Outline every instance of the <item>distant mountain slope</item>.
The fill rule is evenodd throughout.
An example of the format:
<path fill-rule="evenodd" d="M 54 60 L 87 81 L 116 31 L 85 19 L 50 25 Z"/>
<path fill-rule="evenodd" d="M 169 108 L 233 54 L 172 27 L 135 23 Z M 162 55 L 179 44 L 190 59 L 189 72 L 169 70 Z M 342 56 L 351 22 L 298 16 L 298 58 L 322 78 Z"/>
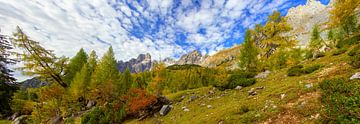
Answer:
<path fill-rule="evenodd" d="M 35 78 L 28 79 L 24 81 L 17 84 L 19 87 L 24 89 L 31 88 L 37 88 L 49 85 L 49 83 L 45 81 L 43 81 L 37 77 L 33 77 Z"/>
<path fill-rule="evenodd" d="M 236 61 L 239 55 L 241 47 L 240 45 L 235 45 L 237 46 L 231 47 L 232 48 L 222 50 L 215 54 L 206 58 L 202 63 L 201 66 L 208 67 L 216 67 L 220 66 L 228 68 L 228 69 L 232 69 L 237 68 L 237 61 Z"/>

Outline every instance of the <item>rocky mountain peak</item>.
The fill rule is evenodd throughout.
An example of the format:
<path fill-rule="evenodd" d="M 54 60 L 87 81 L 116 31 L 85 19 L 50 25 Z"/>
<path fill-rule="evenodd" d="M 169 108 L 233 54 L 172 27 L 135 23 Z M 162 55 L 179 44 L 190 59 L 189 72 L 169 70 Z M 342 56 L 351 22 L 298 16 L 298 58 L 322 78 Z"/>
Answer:
<path fill-rule="evenodd" d="M 179 65 L 190 64 L 195 64 L 199 65 L 201 64 L 204 59 L 205 61 L 206 56 L 202 56 L 200 52 L 197 50 L 195 50 L 191 52 L 182 56 L 181 57 L 181 58 L 175 63 Z"/>
<path fill-rule="evenodd" d="M 117 64 L 117 66 L 119 71 L 124 72 L 127 68 L 130 69 L 130 72 L 135 73 L 143 72 L 144 71 L 151 70 L 152 66 L 151 56 L 148 52 L 147 54 L 139 54 L 137 58 L 130 59 L 130 60 L 125 62 L 123 61 L 119 61 Z"/>

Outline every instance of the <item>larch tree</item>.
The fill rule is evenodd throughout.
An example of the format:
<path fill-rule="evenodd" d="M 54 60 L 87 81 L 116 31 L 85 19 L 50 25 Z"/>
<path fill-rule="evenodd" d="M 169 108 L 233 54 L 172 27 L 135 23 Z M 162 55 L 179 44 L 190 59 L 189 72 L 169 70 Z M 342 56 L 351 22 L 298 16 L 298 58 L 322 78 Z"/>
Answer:
<path fill-rule="evenodd" d="M 311 33 L 311 37 L 310 41 L 309 46 L 312 51 L 319 52 L 321 47 L 325 44 L 322 42 L 324 42 L 320 35 L 319 27 L 316 24 L 313 28 L 312 32 Z"/>
<path fill-rule="evenodd" d="M 77 73 L 77 72 L 81 72 L 80 71 L 87 61 L 88 57 L 87 53 L 85 52 L 83 48 L 81 48 L 74 57 L 70 59 L 69 63 L 66 66 L 65 71 L 64 80 L 67 84 L 68 86 L 73 80 L 73 79 Z"/>
<path fill-rule="evenodd" d="M 239 64 L 240 68 L 248 70 L 255 70 L 257 66 L 258 62 L 258 53 L 259 55 L 258 49 L 255 45 L 255 43 L 253 39 L 252 40 L 252 35 L 251 30 L 248 29 L 246 32 L 245 39 L 244 37 L 244 42 L 240 51 Z"/>
<path fill-rule="evenodd" d="M 122 81 L 123 85 L 122 90 L 124 90 L 125 93 L 131 86 L 132 88 L 133 80 L 130 70 L 127 68 L 124 73 L 123 76 Z"/>
<path fill-rule="evenodd" d="M 116 95 L 113 93 L 117 92 L 118 93 L 122 91 L 112 91 L 117 89 L 121 83 L 119 82 L 119 78 L 120 74 L 117 68 L 116 64 L 117 64 L 115 59 L 114 54 L 112 47 L 109 48 L 109 49 L 104 55 L 95 68 L 94 72 L 93 72 L 90 84 L 91 89 L 93 94 L 97 97 L 102 97 L 101 100 L 106 100 L 104 101 L 111 99 L 108 97 L 115 97 L 112 95 Z M 99 95 L 101 96 L 96 96 Z"/>
<path fill-rule="evenodd" d="M 22 52 L 17 54 L 17 57 L 24 63 L 24 67 L 18 68 L 23 71 L 23 74 L 33 76 L 39 76 L 42 78 L 47 79 L 51 82 L 55 82 L 61 86 L 65 88 L 69 85 L 63 80 L 64 74 L 64 68 L 68 60 L 66 57 L 56 57 L 54 53 L 50 50 L 48 50 L 43 47 L 39 44 L 39 42 L 32 40 L 31 40 L 18 26 L 16 31 L 13 35 L 12 42 L 16 48 L 17 48 L 23 51 Z"/>
<path fill-rule="evenodd" d="M 357 13 L 356 10 L 360 5 L 360 1 L 358 0 L 335 0 L 333 9 L 329 12 L 331 13 L 330 20 L 329 25 L 330 23 L 330 27 L 337 27 L 346 24 L 349 20 L 350 19 L 354 17 L 359 14 L 360 14 L 359 11 Z"/>

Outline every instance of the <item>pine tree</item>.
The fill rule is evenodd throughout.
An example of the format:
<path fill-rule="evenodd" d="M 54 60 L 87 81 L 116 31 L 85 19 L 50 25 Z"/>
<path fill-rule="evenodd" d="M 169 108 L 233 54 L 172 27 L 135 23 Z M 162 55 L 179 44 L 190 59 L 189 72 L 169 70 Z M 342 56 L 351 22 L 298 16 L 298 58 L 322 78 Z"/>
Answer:
<path fill-rule="evenodd" d="M 68 86 L 71 83 L 77 72 L 79 72 L 86 62 L 87 62 L 88 56 L 85 51 L 84 51 L 82 47 L 72 59 L 70 59 L 70 61 L 66 67 L 65 69 L 65 73 L 64 80 L 67 84 Z"/>
<path fill-rule="evenodd" d="M 24 67 L 20 68 L 23 72 L 23 74 L 33 76 L 40 76 L 41 78 L 48 79 L 53 79 L 48 81 L 57 83 L 61 86 L 65 88 L 69 85 L 63 81 L 63 71 L 66 63 L 68 59 L 65 57 L 56 57 L 54 53 L 51 51 L 44 48 L 37 42 L 33 40 L 29 39 L 29 37 L 18 27 L 17 26 L 17 31 L 15 32 L 13 37 L 15 37 L 11 40 L 15 47 L 16 47 L 21 50 L 22 50 L 22 53 L 18 53 L 17 56 L 18 56 L 20 60 L 24 62 Z"/>
<path fill-rule="evenodd" d="M 309 46 L 312 51 L 314 51 L 319 52 L 321 47 L 323 46 L 323 40 L 320 35 L 319 28 L 316 24 L 313 28 L 312 32 L 311 33 L 311 40 Z"/>
<path fill-rule="evenodd" d="M 254 40 L 252 39 L 252 35 L 250 30 L 247 30 L 246 33 L 245 37 L 244 42 L 240 51 L 240 59 L 239 66 L 244 69 L 248 70 L 252 70 L 256 69 L 258 62 L 258 58 L 257 58 L 259 53 L 257 48 L 254 44 Z"/>

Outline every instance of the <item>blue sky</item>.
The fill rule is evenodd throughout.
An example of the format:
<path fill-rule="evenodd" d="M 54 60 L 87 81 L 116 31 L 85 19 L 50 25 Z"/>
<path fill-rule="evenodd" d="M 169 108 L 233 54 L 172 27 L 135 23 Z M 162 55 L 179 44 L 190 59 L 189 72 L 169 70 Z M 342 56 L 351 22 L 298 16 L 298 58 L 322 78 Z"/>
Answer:
<path fill-rule="evenodd" d="M 285 16 L 289 8 L 305 4 L 307 0 L 25 0 L 0 0 L 0 23 L 1 33 L 10 35 L 18 24 L 33 39 L 38 41 L 47 48 L 54 50 L 57 55 L 73 56 L 81 48 L 85 48 L 86 51 L 95 50 L 101 55 L 105 52 L 110 45 L 114 48 L 116 54 L 116 58 L 120 60 L 126 60 L 133 58 L 142 53 L 150 53 L 154 59 L 169 57 L 177 58 L 181 55 L 196 49 L 205 54 L 213 54 L 220 50 L 233 46 L 242 42 L 245 29 L 253 26 L 258 23 L 264 23 L 269 15 L 275 10 L 280 11 Z M 328 4 L 329 0 L 320 0 L 324 4 Z"/>

